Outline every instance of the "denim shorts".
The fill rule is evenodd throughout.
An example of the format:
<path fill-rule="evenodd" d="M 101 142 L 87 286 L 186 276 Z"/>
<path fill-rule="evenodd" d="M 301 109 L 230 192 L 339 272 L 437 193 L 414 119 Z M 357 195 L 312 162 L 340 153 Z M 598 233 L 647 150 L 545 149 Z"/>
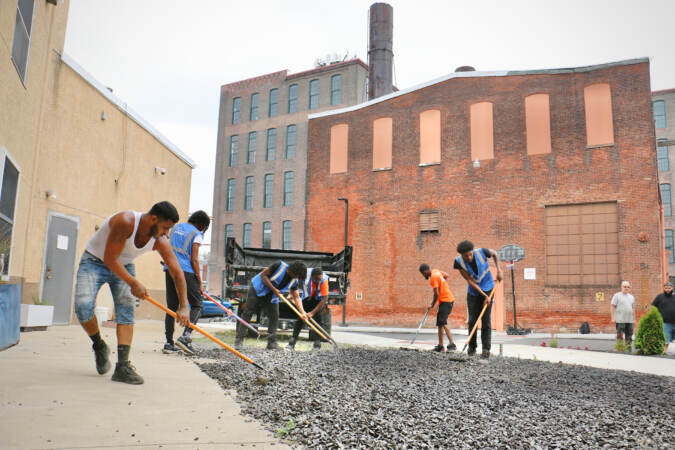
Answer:
<path fill-rule="evenodd" d="M 113 298 L 115 311 L 115 319 L 118 324 L 134 325 L 134 314 L 135 298 L 131 292 L 130 286 L 111 272 L 109 268 L 98 258 L 85 251 L 81 259 L 77 274 L 75 294 L 75 312 L 79 322 L 87 322 L 94 317 L 95 302 L 97 294 L 103 284 L 108 283 Z M 135 276 L 135 265 L 131 263 L 124 266 L 131 275 Z"/>
<path fill-rule="evenodd" d="M 670 323 L 664 322 L 664 331 L 666 338 L 666 344 L 670 343 L 670 342 L 675 340 L 675 323 Z"/>

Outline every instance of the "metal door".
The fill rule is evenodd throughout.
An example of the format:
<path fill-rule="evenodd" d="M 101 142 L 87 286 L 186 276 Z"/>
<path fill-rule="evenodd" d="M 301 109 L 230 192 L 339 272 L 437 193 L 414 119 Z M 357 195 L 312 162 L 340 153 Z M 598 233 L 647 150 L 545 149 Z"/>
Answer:
<path fill-rule="evenodd" d="M 71 320 L 71 309 L 73 302 L 73 291 L 75 268 L 75 261 L 79 223 L 77 219 L 51 212 L 48 215 L 48 222 L 42 283 L 42 300 L 54 306 L 54 324 L 69 324 Z"/>

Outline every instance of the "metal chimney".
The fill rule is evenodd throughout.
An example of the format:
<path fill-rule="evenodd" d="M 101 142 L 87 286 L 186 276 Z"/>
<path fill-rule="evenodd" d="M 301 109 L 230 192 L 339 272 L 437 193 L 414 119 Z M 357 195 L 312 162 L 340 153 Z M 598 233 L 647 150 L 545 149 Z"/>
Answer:
<path fill-rule="evenodd" d="M 384 3 L 375 3 L 370 7 L 369 14 L 369 37 L 368 60 L 369 69 L 368 96 L 369 100 L 388 94 L 392 92 L 393 35 L 393 9 L 391 5 Z"/>

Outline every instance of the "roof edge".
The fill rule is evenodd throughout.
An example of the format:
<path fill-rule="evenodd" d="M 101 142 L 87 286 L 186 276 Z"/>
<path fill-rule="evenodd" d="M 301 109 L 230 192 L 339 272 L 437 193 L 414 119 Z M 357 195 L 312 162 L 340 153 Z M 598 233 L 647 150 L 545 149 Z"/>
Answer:
<path fill-rule="evenodd" d="M 645 63 L 649 63 L 649 58 L 643 57 L 595 65 L 575 67 L 571 68 L 546 69 L 515 71 L 488 71 L 480 72 L 476 71 L 466 72 L 454 72 L 411 87 L 394 92 L 363 103 L 343 108 L 308 115 L 308 120 L 341 114 L 354 111 L 365 108 L 384 101 L 416 91 L 451 79 L 456 78 L 488 77 L 509 76 L 517 76 L 539 74 L 550 74 L 581 73 L 613 67 Z"/>
<path fill-rule="evenodd" d="M 139 125 L 154 137 L 172 153 L 185 163 L 192 169 L 196 169 L 196 163 L 184 153 L 180 149 L 137 113 L 132 109 L 128 107 L 127 103 L 117 97 L 106 87 L 95 78 L 66 53 L 59 53 L 61 61 L 69 67 L 108 100 L 120 111 Z"/>

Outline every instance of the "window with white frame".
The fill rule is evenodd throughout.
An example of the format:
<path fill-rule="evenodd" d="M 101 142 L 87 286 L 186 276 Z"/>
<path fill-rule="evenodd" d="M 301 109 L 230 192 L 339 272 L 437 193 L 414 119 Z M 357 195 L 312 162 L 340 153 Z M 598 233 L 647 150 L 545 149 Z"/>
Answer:
<path fill-rule="evenodd" d="M 0 250 L 0 275 L 5 276 L 9 276 L 9 269 L 15 213 L 15 209 L 19 185 L 19 177 L 20 171 L 18 166 L 5 149 L 0 146 Z"/>
<path fill-rule="evenodd" d="M 18 72 L 22 82 L 25 86 L 27 76 L 31 39 L 35 0 L 18 0 L 16 13 L 14 35 L 12 45 L 12 54 L 11 58 Z"/>

